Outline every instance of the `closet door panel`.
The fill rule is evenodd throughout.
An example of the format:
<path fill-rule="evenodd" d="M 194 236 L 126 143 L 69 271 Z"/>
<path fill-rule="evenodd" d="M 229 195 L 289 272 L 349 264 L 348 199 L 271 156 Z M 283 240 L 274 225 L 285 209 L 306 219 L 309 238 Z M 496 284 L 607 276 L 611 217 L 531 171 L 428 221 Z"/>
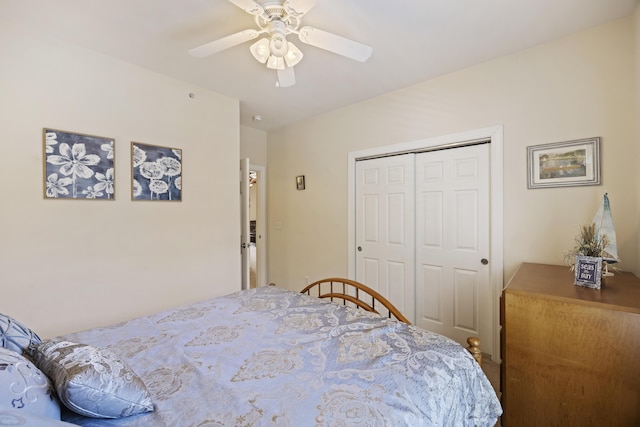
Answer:
<path fill-rule="evenodd" d="M 480 145 L 416 154 L 416 162 L 416 257 L 416 265 L 419 270 L 431 272 L 438 271 L 438 276 L 424 274 L 416 276 L 416 292 L 418 304 L 416 308 L 416 323 L 426 329 L 442 334 L 462 343 L 471 335 L 481 335 L 485 327 L 491 328 L 491 311 L 485 301 L 490 295 L 489 269 L 480 261 L 488 257 L 489 245 L 489 170 L 488 166 L 489 144 Z"/>
<path fill-rule="evenodd" d="M 356 167 L 356 279 L 379 292 L 387 298 L 412 322 L 415 316 L 415 310 L 414 213 L 415 209 L 414 196 L 414 178 L 413 155 L 403 155 L 384 158 L 358 161 Z"/>

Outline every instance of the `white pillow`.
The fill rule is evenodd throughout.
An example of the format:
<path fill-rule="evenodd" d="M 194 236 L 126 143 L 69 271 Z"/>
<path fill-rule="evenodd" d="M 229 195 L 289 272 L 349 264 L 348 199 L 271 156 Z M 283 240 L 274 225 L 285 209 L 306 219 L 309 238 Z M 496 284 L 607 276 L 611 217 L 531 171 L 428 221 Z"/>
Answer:
<path fill-rule="evenodd" d="M 82 415 L 98 418 L 118 418 L 153 411 L 150 395 L 142 381 L 129 366 L 110 351 L 92 346 L 66 341 L 49 341 L 36 345 L 32 356 L 37 366 L 50 377 L 58 394 L 58 398 L 71 410 Z"/>
<path fill-rule="evenodd" d="M 0 412 L 0 426 L 11 426 L 54 427 L 72 427 L 76 425 L 65 422 L 45 417 L 15 409 L 2 409 Z"/>
<path fill-rule="evenodd" d="M 0 347 L 0 408 L 12 408 L 24 414 L 31 413 L 60 421 L 60 406 L 54 394 L 49 380 L 44 373 L 23 356 L 12 350 Z"/>

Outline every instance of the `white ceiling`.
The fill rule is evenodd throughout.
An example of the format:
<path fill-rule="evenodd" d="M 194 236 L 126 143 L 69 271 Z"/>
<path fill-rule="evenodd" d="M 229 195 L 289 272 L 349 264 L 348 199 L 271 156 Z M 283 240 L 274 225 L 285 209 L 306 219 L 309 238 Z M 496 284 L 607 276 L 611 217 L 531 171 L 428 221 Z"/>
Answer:
<path fill-rule="evenodd" d="M 240 100 L 241 124 L 264 130 L 271 130 L 312 116 L 420 82 L 631 14 L 640 0 L 323 0 L 303 17 L 302 24 L 312 26 L 373 46 L 373 54 L 367 62 L 360 63 L 299 42 L 294 34 L 288 37 L 304 52 L 304 58 L 295 68 L 297 84 L 288 88 L 275 88 L 276 73 L 256 61 L 249 52 L 251 41 L 201 60 L 187 55 L 189 49 L 221 37 L 249 28 L 256 28 L 253 17 L 226 0 L 0 0 L 0 16 L 67 42 L 85 47 Z M 259 124 L 250 119 L 256 114 L 264 118 Z"/>

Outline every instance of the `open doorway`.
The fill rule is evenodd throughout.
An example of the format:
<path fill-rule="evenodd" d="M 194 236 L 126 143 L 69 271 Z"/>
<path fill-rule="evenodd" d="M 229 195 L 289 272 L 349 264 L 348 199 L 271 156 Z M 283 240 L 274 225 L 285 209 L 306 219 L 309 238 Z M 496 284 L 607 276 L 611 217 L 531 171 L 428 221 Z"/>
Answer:
<path fill-rule="evenodd" d="M 266 175 L 265 168 L 260 166 L 250 165 L 249 180 L 249 233 L 250 237 L 249 248 L 249 262 L 250 266 L 249 277 L 249 284 L 250 288 L 265 286 L 267 281 L 266 264 L 266 237 L 265 233 L 266 217 Z"/>
<path fill-rule="evenodd" d="M 250 241 L 249 246 L 250 268 L 250 288 L 257 288 L 257 251 L 256 238 L 257 222 L 258 190 L 259 186 L 258 179 L 258 173 L 254 170 L 250 170 L 249 175 L 249 199 Z"/>

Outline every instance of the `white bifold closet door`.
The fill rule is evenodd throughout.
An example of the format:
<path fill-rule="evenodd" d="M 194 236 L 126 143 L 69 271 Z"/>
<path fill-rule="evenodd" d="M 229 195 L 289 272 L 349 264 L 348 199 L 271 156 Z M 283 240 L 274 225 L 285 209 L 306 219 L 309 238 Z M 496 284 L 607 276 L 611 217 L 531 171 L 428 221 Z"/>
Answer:
<path fill-rule="evenodd" d="M 374 288 L 389 299 L 415 324 L 446 336 L 464 344 L 470 335 L 481 336 L 484 348 L 493 348 L 492 304 L 488 260 L 490 244 L 489 143 L 463 147 L 358 161 L 356 168 L 356 279 Z"/>

